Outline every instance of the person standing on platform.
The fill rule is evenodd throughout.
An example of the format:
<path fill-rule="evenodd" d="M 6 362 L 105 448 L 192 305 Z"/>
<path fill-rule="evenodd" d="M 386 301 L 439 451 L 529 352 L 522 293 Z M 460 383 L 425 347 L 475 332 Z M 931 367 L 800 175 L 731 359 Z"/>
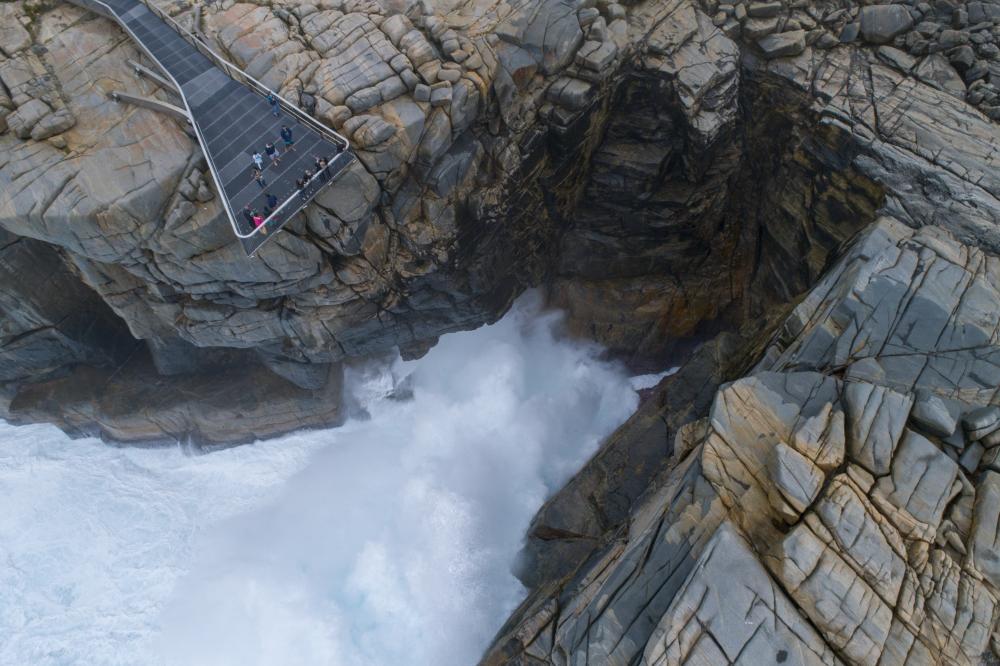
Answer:
<path fill-rule="evenodd" d="M 259 151 L 255 151 L 252 155 L 252 161 L 256 167 L 257 170 L 262 171 L 264 168 L 263 157 Z"/>
<path fill-rule="evenodd" d="M 280 106 L 279 101 L 273 93 L 269 93 L 267 96 L 267 100 L 271 107 L 271 110 L 274 117 L 280 117 Z"/>
<path fill-rule="evenodd" d="M 292 129 L 285 125 L 283 125 L 280 132 L 280 135 L 284 143 L 286 151 L 295 151 L 293 134 Z"/>
<path fill-rule="evenodd" d="M 253 178 L 258 184 L 263 190 L 267 185 L 262 173 L 262 171 L 255 169 L 253 174 Z"/>
<path fill-rule="evenodd" d="M 278 201 L 276 196 L 272 193 L 266 193 L 266 201 L 265 212 L 268 216 L 275 211 L 277 207 Z"/>
<path fill-rule="evenodd" d="M 280 155 L 277 149 L 273 143 L 268 142 L 265 146 L 265 152 L 270 160 L 271 160 L 272 166 L 277 166 L 280 162 Z"/>
<path fill-rule="evenodd" d="M 329 182 L 330 176 L 329 170 L 327 169 L 328 163 L 326 159 L 321 157 L 315 157 L 315 166 L 322 182 Z"/>

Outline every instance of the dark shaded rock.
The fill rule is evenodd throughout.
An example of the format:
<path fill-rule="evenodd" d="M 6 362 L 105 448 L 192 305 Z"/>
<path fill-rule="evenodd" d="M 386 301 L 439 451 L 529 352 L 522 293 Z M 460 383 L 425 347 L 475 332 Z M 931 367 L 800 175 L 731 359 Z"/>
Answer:
<path fill-rule="evenodd" d="M 64 374 L 75 365 L 114 366 L 123 361 L 137 344 L 124 324 L 93 291 L 86 287 L 64 262 L 55 248 L 36 240 L 14 236 L 0 228 L 0 369 L 0 385 L 39 380 Z"/>

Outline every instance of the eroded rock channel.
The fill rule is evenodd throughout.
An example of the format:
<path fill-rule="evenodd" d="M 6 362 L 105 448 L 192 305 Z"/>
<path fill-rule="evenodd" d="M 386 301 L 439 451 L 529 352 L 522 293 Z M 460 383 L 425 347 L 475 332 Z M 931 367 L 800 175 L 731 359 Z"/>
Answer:
<path fill-rule="evenodd" d="M 638 369 L 685 359 L 583 470 L 539 511 L 527 539 L 520 575 L 532 592 L 486 655 L 486 663 L 979 663 L 996 649 L 1000 408 L 996 407 L 1000 214 L 1000 5 L 990 2 L 856 3 L 541 0 L 536 2 L 322 0 L 319 4 L 228 2 L 217 6 L 163 5 L 249 72 L 352 139 L 360 161 L 249 261 L 229 233 L 196 145 L 177 122 L 146 110 L 116 105 L 106 93 L 124 89 L 169 100 L 171 94 L 129 73 L 141 54 L 111 23 L 68 5 L 19 1 L 0 5 L 0 311 L 0 416 L 128 441 L 188 438 L 229 443 L 340 421 L 341 363 L 393 350 L 419 355 L 444 333 L 495 321 L 527 287 L 541 287 L 575 334 L 597 341 Z"/>

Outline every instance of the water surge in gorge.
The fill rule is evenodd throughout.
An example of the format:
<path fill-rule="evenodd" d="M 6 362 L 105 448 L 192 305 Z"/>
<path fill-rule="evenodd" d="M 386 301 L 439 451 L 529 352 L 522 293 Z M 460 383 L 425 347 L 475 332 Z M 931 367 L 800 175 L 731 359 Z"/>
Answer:
<path fill-rule="evenodd" d="M 574 473 L 607 435 L 633 412 L 639 399 L 622 368 L 599 359 L 599 349 L 559 338 L 559 315 L 542 312 L 536 296 L 528 294 L 496 325 L 445 337 L 420 361 L 373 364 L 349 371 L 347 380 L 355 415 L 341 428 L 309 432 L 201 455 L 180 447 L 119 449 L 94 440 L 72 440 L 49 426 L 0 427 L 0 600 L 0 664 L 350 664 L 472 664 L 525 592 L 510 570 L 529 521 L 541 503 Z"/>

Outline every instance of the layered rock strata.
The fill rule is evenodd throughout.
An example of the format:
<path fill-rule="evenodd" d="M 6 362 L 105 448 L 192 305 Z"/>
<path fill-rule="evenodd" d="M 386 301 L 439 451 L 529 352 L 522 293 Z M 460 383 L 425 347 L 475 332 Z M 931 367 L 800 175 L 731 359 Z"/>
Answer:
<path fill-rule="evenodd" d="M 993 438 L 996 348 L 997 130 L 977 101 L 915 73 L 913 64 L 943 69 L 938 50 L 912 63 L 884 46 L 898 35 L 830 38 L 838 28 L 872 13 L 903 16 L 902 23 L 933 15 L 960 23 L 974 3 L 895 4 L 865 8 L 764 2 L 705 5 L 706 15 L 741 48 L 740 112 L 755 146 L 779 139 L 766 156 L 791 155 L 757 163 L 754 175 L 738 172 L 729 212 L 760 210 L 750 299 L 744 299 L 742 334 L 718 336 L 658 390 L 575 478 L 543 507 L 532 523 L 519 573 L 532 592 L 498 637 L 483 663 L 739 663 L 978 664 L 997 659 L 997 581 L 991 572 L 997 522 L 992 510 L 996 481 Z M 832 269 L 829 249 L 860 226 L 868 227 Z M 770 47 L 796 38 L 788 30 L 807 30 L 801 47 L 776 54 Z M 875 209 L 888 214 L 872 226 L 863 218 Z"/>
<path fill-rule="evenodd" d="M 792 311 L 748 375 L 720 387 L 703 418 L 690 418 L 677 430 L 669 463 L 617 531 L 605 537 L 575 572 L 555 585 L 551 577 L 540 585 L 488 657 L 486 663 L 738 663 L 977 664 L 997 650 L 1000 584 L 997 562 L 1000 408 L 992 404 L 1000 378 L 998 259 L 934 226 L 915 231 L 892 218 L 881 218 Z"/>
<path fill-rule="evenodd" d="M 196 148 L 182 126 L 144 110 L 116 107 L 105 93 L 121 88 L 170 99 L 170 93 L 126 76 L 139 53 L 113 26 L 74 7 L 7 2 L 0 42 L 3 117 L 0 224 L 16 237 L 38 241 L 117 316 L 145 349 L 120 358 L 116 335 L 104 345 L 73 338 L 56 352 L 39 339 L 36 355 L 65 373 L 96 372 L 157 382 L 162 395 L 183 396 L 227 373 L 272 373 L 269 392 L 276 410 L 244 413 L 243 435 L 278 432 L 292 422 L 279 412 L 304 414 L 323 398 L 342 358 L 400 348 L 418 354 L 441 333 L 494 320 L 524 286 L 545 282 L 552 302 L 570 311 L 570 327 L 641 363 L 656 361 L 682 340 L 762 317 L 817 281 L 839 245 L 874 218 L 879 206 L 909 225 L 939 224 L 988 249 L 996 249 L 995 131 L 971 87 L 990 84 L 990 74 L 968 80 L 962 96 L 922 75 L 896 52 L 922 24 L 951 22 L 991 63 L 990 3 L 846 6 L 842 3 L 708 3 L 656 0 L 630 4 L 553 1 L 508 5 L 352 1 L 316 5 L 227 3 L 192 13 L 179 4 L 171 10 L 236 62 L 353 139 L 361 162 L 271 244 L 256 263 L 243 260 L 222 222 Z M 50 419 L 74 430 L 89 427 L 113 436 L 152 436 L 157 427 L 120 427 L 121 397 L 106 383 L 101 400 L 79 388 L 89 382 L 32 374 L 26 364 L 4 382 L 5 416 L 17 419 Z M 948 42 L 941 27 L 916 65 L 948 72 L 936 58 Z M 69 418 L 51 397 L 71 395 L 87 417 Z M 184 433 L 196 419 L 184 416 L 160 431 L 165 437 Z M 30 294 L 14 281 L 3 283 L 15 301 Z M 22 345 L 29 339 L 10 334 L 2 343 Z"/>
<path fill-rule="evenodd" d="M 251 262 L 244 259 L 227 231 L 194 144 L 180 125 L 146 110 L 115 106 L 106 93 L 122 88 L 171 100 L 171 93 L 127 76 L 139 53 L 112 25 L 77 8 L 8 2 L 0 68 L 8 130 L 0 136 L 0 224 L 11 233 L 49 243 L 146 345 L 158 378 L 194 373 L 244 352 L 297 388 L 320 391 L 333 363 L 398 347 L 417 354 L 442 333 L 495 320 L 524 287 L 548 280 L 553 303 L 570 310 L 572 326 L 641 363 L 669 354 L 675 342 L 740 320 L 814 282 L 830 251 L 871 217 L 881 198 L 880 187 L 850 162 L 831 160 L 833 132 L 817 131 L 811 96 L 789 92 L 788 82 L 746 62 L 747 51 L 712 23 L 708 7 L 656 0 L 630 6 L 551 1 L 506 6 L 334 1 L 319 5 L 230 3 L 192 13 L 180 5 L 172 10 L 238 64 L 353 139 L 360 162 Z M 752 194 L 777 182 L 790 191 L 761 202 Z M 764 232 L 775 215 L 784 219 L 784 237 L 775 242 Z M 826 222 L 800 228 L 803 209 Z M 785 265 L 785 255 L 796 257 L 794 272 L 759 264 Z M 752 105 L 769 92 L 786 103 Z M 45 118 L 73 116 L 73 126 Z"/>

